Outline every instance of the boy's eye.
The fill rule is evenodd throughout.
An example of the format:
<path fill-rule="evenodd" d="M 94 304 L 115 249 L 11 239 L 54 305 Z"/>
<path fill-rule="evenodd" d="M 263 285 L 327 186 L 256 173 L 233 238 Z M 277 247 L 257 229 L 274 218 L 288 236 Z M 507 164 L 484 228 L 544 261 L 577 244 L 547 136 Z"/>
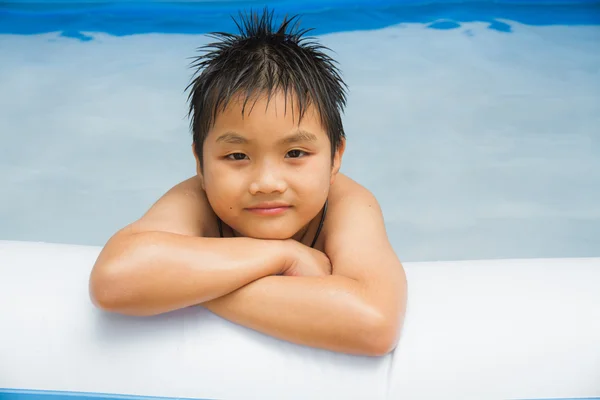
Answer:
<path fill-rule="evenodd" d="M 232 153 L 227 156 L 228 159 L 237 160 L 244 160 L 246 156 L 244 153 Z"/>
<path fill-rule="evenodd" d="M 297 158 L 301 157 L 306 154 L 304 151 L 300 150 L 292 150 L 288 152 L 287 155 L 290 158 Z"/>

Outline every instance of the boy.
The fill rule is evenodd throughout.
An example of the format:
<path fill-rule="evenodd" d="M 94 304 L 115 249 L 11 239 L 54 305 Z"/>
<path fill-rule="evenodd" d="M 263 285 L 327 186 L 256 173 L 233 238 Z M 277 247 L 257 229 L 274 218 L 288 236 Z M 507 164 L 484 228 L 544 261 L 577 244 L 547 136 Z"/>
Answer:
<path fill-rule="evenodd" d="M 117 232 L 104 246 L 90 276 L 90 291 L 93 302 L 104 310 L 131 315 L 153 315 L 199 304 L 233 322 L 293 343 L 353 354 L 378 356 L 390 352 L 395 346 L 405 311 L 406 285 L 404 271 L 387 238 L 381 210 L 372 193 L 339 172 L 346 143 L 340 114 L 345 104 L 345 86 L 332 60 L 322 52 L 324 48 L 306 39 L 287 17 L 275 31 L 271 14 L 255 15 L 241 19 L 240 35 L 214 34 L 220 41 L 207 46 L 207 52 L 194 63 L 200 73 L 193 80 L 189 97 L 196 175 L 176 185 L 160 198 L 143 217 Z"/>

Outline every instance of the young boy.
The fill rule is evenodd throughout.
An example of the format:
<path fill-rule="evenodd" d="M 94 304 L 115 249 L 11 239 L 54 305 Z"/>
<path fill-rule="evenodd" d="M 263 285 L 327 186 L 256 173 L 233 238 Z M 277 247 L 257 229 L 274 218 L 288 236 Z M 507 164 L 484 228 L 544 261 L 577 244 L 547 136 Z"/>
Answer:
<path fill-rule="evenodd" d="M 104 310 L 131 315 L 153 315 L 199 304 L 233 322 L 293 343 L 353 354 L 380 356 L 394 349 L 405 313 L 406 285 L 404 271 L 387 238 L 381 209 L 372 193 L 339 172 L 346 143 L 340 114 L 345 104 L 345 86 L 332 59 L 322 52 L 324 48 L 304 37 L 305 31 L 297 30 L 293 19 L 285 19 L 279 27 L 272 26 L 272 13 L 242 18 L 239 35 L 214 34 L 221 41 L 211 44 L 194 65 L 200 71 L 190 86 L 190 109 L 197 174 L 173 187 L 141 218 L 116 233 L 103 248 L 90 276 L 90 291 L 93 302 Z"/>

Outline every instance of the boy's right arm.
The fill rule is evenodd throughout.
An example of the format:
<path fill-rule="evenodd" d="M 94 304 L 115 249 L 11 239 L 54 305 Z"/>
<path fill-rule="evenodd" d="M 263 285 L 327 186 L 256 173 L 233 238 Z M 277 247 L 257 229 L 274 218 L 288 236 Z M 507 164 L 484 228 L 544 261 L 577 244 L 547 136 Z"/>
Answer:
<path fill-rule="evenodd" d="M 206 202 L 198 190 L 197 178 L 193 178 L 176 186 L 161 198 L 142 218 L 115 234 L 104 247 L 95 264 L 90 277 L 90 293 L 93 303 L 103 309 L 129 315 L 153 315 L 198 304 L 227 294 L 257 279 L 280 273 L 285 263 L 282 241 L 259 240 L 248 238 L 231 238 L 225 239 L 205 237 L 208 211 Z"/>

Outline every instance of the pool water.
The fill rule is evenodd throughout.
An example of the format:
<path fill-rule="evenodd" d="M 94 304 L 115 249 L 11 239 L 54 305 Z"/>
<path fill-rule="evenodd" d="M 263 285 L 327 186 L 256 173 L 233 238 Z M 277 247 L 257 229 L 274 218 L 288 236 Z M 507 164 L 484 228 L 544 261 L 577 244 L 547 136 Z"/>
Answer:
<path fill-rule="evenodd" d="M 342 171 L 374 192 L 382 205 L 391 241 L 402 261 L 457 260 L 461 259 L 600 256 L 600 4 L 589 1 L 579 5 L 449 4 L 425 6 L 374 2 L 368 8 L 360 2 L 322 6 L 310 1 L 302 7 L 284 1 L 276 11 L 307 12 L 302 21 L 333 51 L 351 91 L 344 121 L 349 140 Z M 236 14 L 241 2 L 188 4 L 186 9 L 166 5 L 62 6 L 0 3 L 0 239 L 101 245 L 119 228 L 142 215 L 164 191 L 195 173 L 184 88 L 191 78 L 190 59 L 208 39 L 204 34 L 209 30 L 232 29 L 227 14 Z"/>

